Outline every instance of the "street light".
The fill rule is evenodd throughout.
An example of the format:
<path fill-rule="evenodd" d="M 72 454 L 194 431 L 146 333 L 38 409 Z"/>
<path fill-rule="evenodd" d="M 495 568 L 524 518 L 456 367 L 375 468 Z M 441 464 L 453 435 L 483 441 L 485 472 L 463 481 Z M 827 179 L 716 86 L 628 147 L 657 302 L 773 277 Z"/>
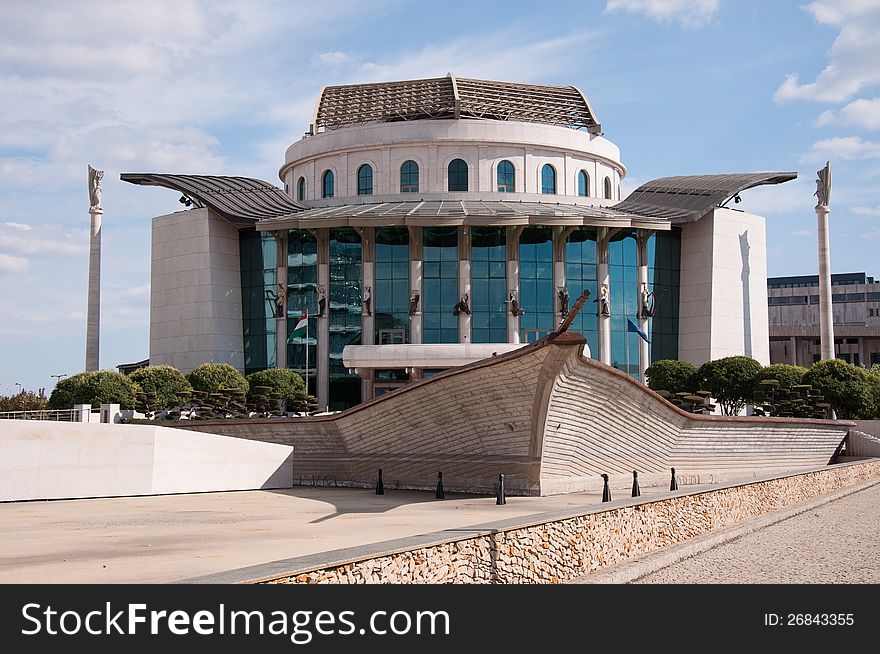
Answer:
<path fill-rule="evenodd" d="M 61 378 L 68 376 L 66 373 L 63 373 L 61 374 L 54 374 L 50 375 L 50 377 L 58 379 L 59 382 L 61 379 Z"/>
<path fill-rule="evenodd" d="M 19 387 L 19 393 L 17 394 L 21 394 L 23 391 L 23 387 L 21 383 L 17 382 L 16 382 L 13 384 Z"/>

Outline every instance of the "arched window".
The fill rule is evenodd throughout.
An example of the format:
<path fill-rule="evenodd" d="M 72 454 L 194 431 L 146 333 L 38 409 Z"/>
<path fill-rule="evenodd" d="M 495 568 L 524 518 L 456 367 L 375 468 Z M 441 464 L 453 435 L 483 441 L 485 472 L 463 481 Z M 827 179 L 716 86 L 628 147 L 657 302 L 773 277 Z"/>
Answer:
<path fill-rule="evenodd" d="M 373 169 L 369 164 L 365 164 L 360 166 L 357 172 L 357 195 L 373 195 Z"/>
<path fill-rule="evenodd" d="M 326 170 L 322 176 L 322 198 L 334 198 L 334 174 L 332 170 Z"/>
<path fill-rule="evenodd" d="M 542 194 L 556 194 L 556 170 L 549 164 L 545 164 L 542 169 L 541 178 L 541 190 Z"/>
<path fill-rule="evenodd" d="M 300 202 L 306 200 L 306 181 L 304 177 L 300 177 L 298 181 L 297 188 L 297 198 Z"/>
<path fill-rule="evenodd" d="M 497 165 L 497 192 L 515 192 L 515 170 L 513 165 L 510 161 L 504 160 Z"/>
<path fill-rule="evenodd" d="M 400 193 L 415 193 L 419 191 L 419 166 L 414 160 L 407 160 L 401 165 L 400 174 Z"/>
<path fill-rule="evenodd" d="M 588 173 L 584 170 L 580 170 L 578 174 L 578 196 L 586 197 L 590 195 L 590 182 Z"/>
<path fill-rule="evenodd" d="M 466 162 L 460 159 L 453 159 L 448 166 L 448 191 L 468 191 L 468 167 Z"/>
<path fill-rule="evenodd" d="M 605 199 L 612 199 L 612 191 L 611 182 L 610 178 L 606 176 L 604 179 L 604 195 Z"/>

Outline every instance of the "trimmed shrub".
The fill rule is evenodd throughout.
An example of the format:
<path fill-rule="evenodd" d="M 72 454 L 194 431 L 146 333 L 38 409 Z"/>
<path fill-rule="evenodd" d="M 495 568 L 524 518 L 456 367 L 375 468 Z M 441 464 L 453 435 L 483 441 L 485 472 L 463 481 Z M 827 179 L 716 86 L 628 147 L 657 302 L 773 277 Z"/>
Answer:
<path fill-rule="evenodd" d="M 231 365 L 223 363 L 203 363 L 192 370 L 186 377 L 193 390 L 202 391 L 209 393 L 213 393 L 223 389 L 230 389 L 235 388 L 240 389 L 243 394 L 248 394 L 249 384 L 243 375 Z"/>
<path fill-rule="evenodd" d="M 278 393 L 290 406 L 299 399 L 305 398 L 306 392 L 305 384 L 301 376 L 292 370 L 272 368 L 252 373 L 246 377 L 251 390 L 248 395 L 249 401 L 253 401 L 253 389 L 258 386 L 263 386 L 271 388 L 270 394 Z"/>
<path fill-rule="evenodd" d="M 70 409 L 76 404 L 95 404 L 115 403 L 120 405 L 122 409 L 133 409 L 135 405 L 135 398 L 139 388 L 133 381 L 126 376 L 118 372 L 109 370 L 101 370 L 77 374 L 59 381 L 49 399 L 49 407 L 53 409 Z"/>
<path fill-rule="evenodd" d="M 696 377 L 699 388 L 710 391 L 712 395 L 721 406 L 723 415 L 737 415 L 753 399 L 754 381 L 755 377 L 762 369 L 761 363 L 750 357 L 742 356 L 734 356 L 706 362 L 698 369 Z"/>
<path fill-rule="evenodd" d="M 761 381 L 773 379 L 779 381 L 779 388 L 786 389 L 790 389 L 794 386 L 799 385 L 803 383 L 803 378 L 808 369 L 802 367 L 785 364 L 772 364 L 761 369 L 754 378 L 755 388 Z"/>
<path fill-rule="evenodd" d="M 181 405 L 180 394 L 190 392 L 192 388 L 187 378 L 175 368 L 169 365 L 156 365 L 137 369 L 130 374 L 129 379 L 136 383 L 147 396 L 154 395 L 161 408 L 169 408 Z"/>
<path fill-rule="evenodd" d="M 697 372 L 697 368 L 689 362 L 674 360 L 658 360 L 646 369 L 646 376 L 648 380 L 648 387 L 653 390 L 664 390 L 673 395 L 680 392 L 691 392 L 698 390 L 695 386 L 695 376 Z"/>
<path fill-rule="evenodd" d="M 852 365 L 840 359 L 815 362 L 804 376 L 803 383 L 811 385 L 820 392 L 835 411 L 839 419 L 871 419 L 877 414 L 877 403 L 880 398 L 880 379 L 863 368 Z"/>

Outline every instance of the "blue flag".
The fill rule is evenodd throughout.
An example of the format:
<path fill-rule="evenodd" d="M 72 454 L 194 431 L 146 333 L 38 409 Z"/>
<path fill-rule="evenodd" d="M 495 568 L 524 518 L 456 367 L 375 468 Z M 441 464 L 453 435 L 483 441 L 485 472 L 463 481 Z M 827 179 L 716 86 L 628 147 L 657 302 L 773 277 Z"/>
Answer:
<path fill-rule="evenodd" d="M 631 333 L 637 333 L 646 343 L 650 344 L 650 341 L 646 333 L 640 329 L 637 325 L 632 322 L 631 319 L 627 318 L 627 331 Z"/>

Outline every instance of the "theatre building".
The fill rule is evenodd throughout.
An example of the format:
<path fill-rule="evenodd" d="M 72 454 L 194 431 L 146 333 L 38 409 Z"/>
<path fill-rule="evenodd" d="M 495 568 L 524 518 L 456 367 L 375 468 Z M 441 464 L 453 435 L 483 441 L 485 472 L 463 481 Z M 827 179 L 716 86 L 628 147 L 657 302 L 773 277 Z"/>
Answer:
<path fill-rule="evenodd" d="M 323 408 L 342 409 L 446 369 L 507 352 L 549 334 L 572 311 L 584 290 L 591 292 L 569 328 L 585 335 L 591 356 L 642 380 L 650 361 L 673 358 L 699 362 L 742 353 L 769 364 L 768 308 L 764 218 L 734 209 L 740 192 L 755 186 L 789 181 L 795 173 L 777 172 L 699 175 L 653 179 L 622 200 L 619 189 L 626 172 L 618 147 L 606 137 L 593 107 L 580 89 L 447 77 L 433 79 L 327 87 L 320 93 L 306 135 L 287 149 L 279 174 L 283 188 L 252 178 L 126 172 L 123 181 L 175 189 L 186 209 L 152 219 L 150 363 L 168 363 L 185 372 L 205 361 L 227 362 L 246 373 L 278 366 L 302 373 Z"/>

